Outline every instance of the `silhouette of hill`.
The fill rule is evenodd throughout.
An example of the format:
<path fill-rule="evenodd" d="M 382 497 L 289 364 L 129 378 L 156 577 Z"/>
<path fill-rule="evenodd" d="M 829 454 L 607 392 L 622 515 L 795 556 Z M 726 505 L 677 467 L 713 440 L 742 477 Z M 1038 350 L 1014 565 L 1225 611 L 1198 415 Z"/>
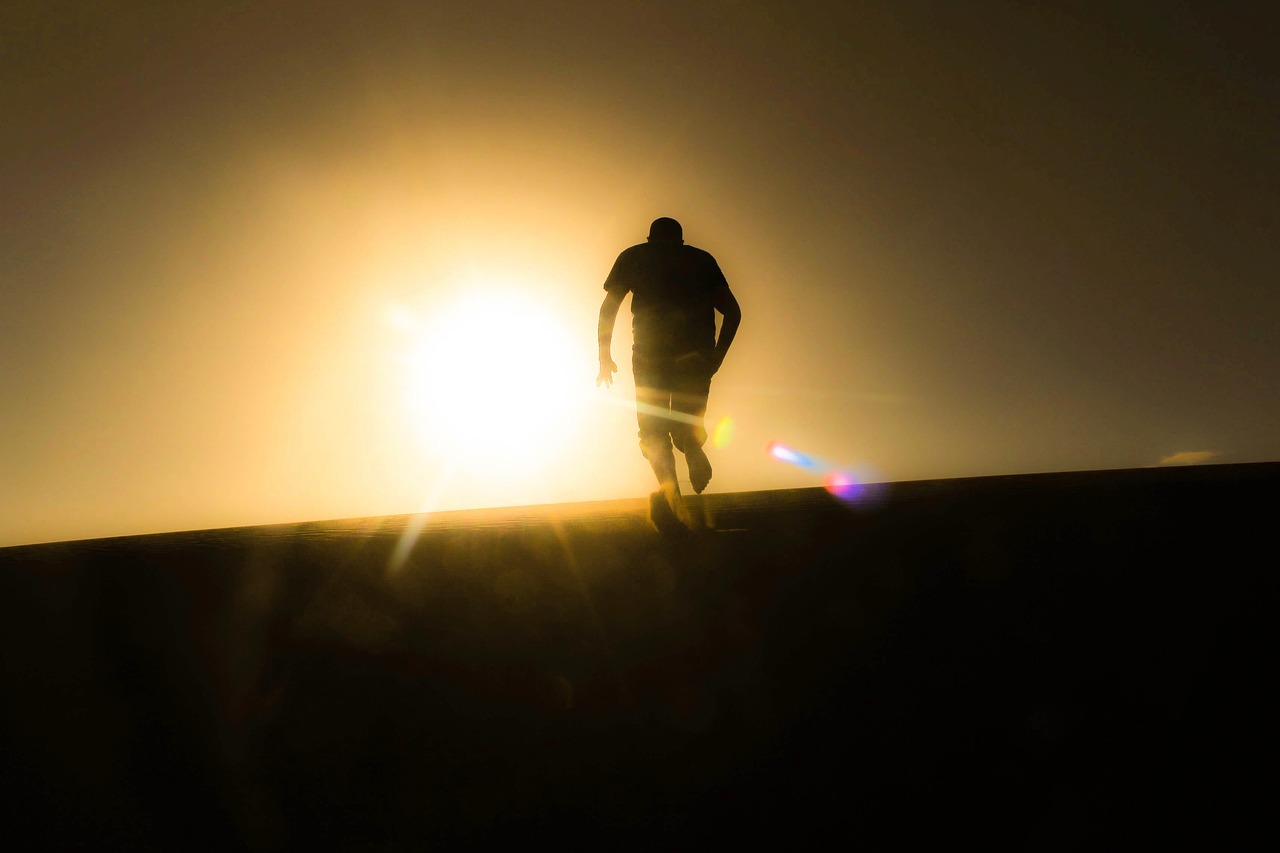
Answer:
<path fill-rule="evenodd" d="M 848 507 L 819 489 L 703 496 L 720 532 L 677 539 L 659 537 L 645 523 L 646 500 L 353 520 L 0 548 L 5 827 L 20 846 L 247 849 L 388 849 L 436 843 L 551 842 L 614 848 L 679 847 L 747 840 L 801 843 L 837 838 L 872 848 L 969 837 L 993 846 L 1047 848 L 1192 839 L 1230 844 L 1260 832 L 1270 804 L 1257 780 L 1271 770 L 1270 641 L 1276 598 L 1272 527 L 1280 463 L 994 477 L 884 485 L 875 503 Z"/>

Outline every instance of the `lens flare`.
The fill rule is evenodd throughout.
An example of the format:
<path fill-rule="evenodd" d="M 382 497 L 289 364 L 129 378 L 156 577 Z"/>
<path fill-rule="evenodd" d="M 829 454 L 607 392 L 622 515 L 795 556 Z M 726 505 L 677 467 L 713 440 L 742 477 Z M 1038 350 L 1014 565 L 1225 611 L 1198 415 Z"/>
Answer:
<path fill-rule="evenodd" d="M 767 448 L 769 453 L 775 458 L 806 469 L 813 469 L 815 465 L 812 459 L 796 451 L 777 441 L 772 441 Z"/>
<path fill-rule="evenodd" d="M 734 434 L 735 424 L 732 418 L 728 417 L 722 417 L 718 422 L 713 430 L 711 438 L 714 447 L 718 449 L 725 449 L 731 442 Z"/>
<path fill-rule="evenodd" d="M 824 487 L 834 496 L 845 501 L 855 501 L 863 489 L 862 485 L 849 473 L 838 470 L 832 470 L 825 475 L 823 479 Z"/>
<path fill-rule="evenodd" d="M 875 475 L 864 470 L 859 475 L 801 453 L 777 441 L 772 441 L 767 447 L 767 452 L 776 459 L 810 470 L 823 471 L 823 486 L 832 495 L 846 504 L 865 506 L 879 502 L 883 492 L 883 486 Z"/>

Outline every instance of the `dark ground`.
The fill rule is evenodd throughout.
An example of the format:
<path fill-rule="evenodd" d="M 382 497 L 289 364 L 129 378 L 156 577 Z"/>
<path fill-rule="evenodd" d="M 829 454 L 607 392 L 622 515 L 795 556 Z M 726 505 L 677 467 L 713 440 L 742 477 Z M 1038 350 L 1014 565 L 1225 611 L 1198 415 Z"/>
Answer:
<path fill-rule="evenodd" d="M 1037 850 L 1191 841 L 1233 846 L 1272 830 L 1275 704 L 1269 697 L 1277 584 L 1274 530 L 1280 463 L 1020 476 L 888 485 L 878 506 L 849 509 L 818 490 L 711 496 L 705 505 L 723 532 L 676 541 L 659 538 L 644 523 L 646 500 L 436 516 L 398 570 L 391 563 L 408 517 L 162 535 L 0 549 L 0 804 L 0 834 L 26 848 L 417 849 L 432 843 L 538 842 L 605 848 L 664 848 L 751 841 L 897 847 L 928 839 Z"/>

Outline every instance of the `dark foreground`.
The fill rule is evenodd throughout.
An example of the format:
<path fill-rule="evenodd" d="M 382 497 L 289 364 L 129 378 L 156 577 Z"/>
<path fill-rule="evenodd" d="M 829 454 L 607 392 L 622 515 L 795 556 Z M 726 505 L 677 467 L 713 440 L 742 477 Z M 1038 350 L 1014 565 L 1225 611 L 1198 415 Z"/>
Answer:
<path fill-rule="evenodd" d="M 1275 663 L 1269 654 L 1277 591 L 1274 526 L 1280 463 L 972 479 L 888 485 L 878 505 L 848 509 L 818 490 L 714 496 L 705 505 L 723 531 L 680 541 L 659 539 L 644 522 L 645 501 L 444 515 L 428 522 L 402 566 L 393 565 L 408 517 L 125 538 L 0 550 L 0 722 L 0 834 L 21 846 L 180 849 L 418 849 L 431 843 L 550 842 L 564 847 L 671 848 L 756 840 L 791 845 L 833 841 L 878 849 L 927 840 L 1037 849 L 1191 840 L 1231 844 L 1271 830 Z"/>

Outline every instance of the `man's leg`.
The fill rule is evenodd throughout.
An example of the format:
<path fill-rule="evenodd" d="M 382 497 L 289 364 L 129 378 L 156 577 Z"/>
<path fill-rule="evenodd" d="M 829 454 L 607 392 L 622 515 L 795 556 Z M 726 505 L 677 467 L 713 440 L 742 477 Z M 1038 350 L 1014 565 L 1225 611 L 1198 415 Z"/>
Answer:
<path fill-rule="evenodd" d="M 695 523 L 679 492 L 675 461 L 671 438 L 672 420 L 666 416 L 670 413 L 672 393 L 669 387 L 669 380 L 661 364 L 653 364 L 635 355 L 633 359 L 633 373 L 636 384 L 637 416 L 641 452 L 649 462 L 659 483 L 661 495 L 672 512 L 683 526 L 692 527 Z"/>
<path fill-rule="evenodd" d="M 674 378 L 671 399 L 672 409 L 680 418 L 672 421 L 671 434 L 674 445 L 685 455 L 694 491 L 699 494 L 706 488 L 712 475 L 710 462 L 702 448 L 708 438 L 703 421 L 706 411 L 710 385 L 710 375 L 706 360 L 701 358 L 693 358 L 679 364 Z"/>
<path fill-rule="evenodd" d="M 636 390 L 638 433 L 641 452 L 649 462 L 659 483 L 674 482 L 677 478 L 670 434 L 670 421 L 659 413 L 669 409 L 670 392 L 642 384 L 638 373 Z"/>

